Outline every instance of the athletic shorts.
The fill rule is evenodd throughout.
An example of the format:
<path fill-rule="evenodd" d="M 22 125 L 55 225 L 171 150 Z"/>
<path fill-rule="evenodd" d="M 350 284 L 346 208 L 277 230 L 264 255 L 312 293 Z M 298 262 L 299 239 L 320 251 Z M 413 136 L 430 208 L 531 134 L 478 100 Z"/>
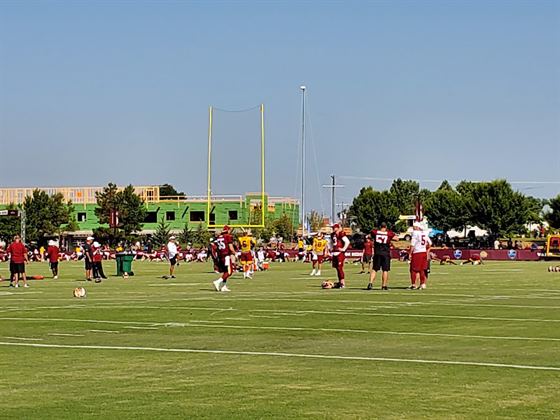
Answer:
<path fill-rule="evenodd" d="M 386 272 L 390 271 L 391 261 L 390 255 L 376 254 L 373 257 L 373 271 L 377 271 L 381 270 Z"/>
<path fill-rule="evenodd" d="M 333 255 L 332 258 L 332 264 L 333 268 L 343 267 L 344 265 L 345 258 L 345 254 L 341 252 L 337 255 Z"/>
<path fill-rule="evenodd" d="M 313 261 L 315 261 L 319 264 L 322 264 L 324 260 L 324 255 L 319 255 L 313 254 Z"/>
<path fill-rule="evenodd" d="M 50 262 L 50 267 L 51 269 L 55 269 L 58 268 L 58 262 Z"/>
<path fill-rule="evenodd" d="M 177 256 L 175 256 L 171 258 L 170 257 L 169 262 L 171 266 L 175 266 L 177 262 Z"/>
<path fill-rule="evenodd" d="M 427 270 L 428 266 L 427 253 L 425 252 L 421 252 L 419 253 L 413 253 L 412 256 L 410 266 L 410 271 L 417 272 L 419 272 Z"/>
<path fill-rule="evenodd" d="M 227 273 L 231 274 L 232 272 L 232 267 L 231 260 L 230 256 L 226 256 L 224 257 L 220 257 L 218 260 L 216 265 L 218 269 L 218 272 L 223 273 Z"/>
<path fill-rule="evenodd" d="M 370 254 L 363 254 L 362 257 L 362 262 L 368 264 L 372 261 L 372 255 Z"/>
<path fill-rule="evenodd" d="M 87 270 L 91 270 L 93 267 L 93 265 L 91 261 L 87 260 L 85 260 L 85 269 Z"/>
<path fill-rule="evenodd" d="M 10 271 L 12 275 L 15 274 L 21 274 L 25 273 L 25 263 L 18 263 L 10 262 Z"/>
<path fill-rule="evenodd" d="M 243 262 L 251 262 L 253 261 L 253 257 L 251 253 L 252 252 L 242 252 L 240 257 L 240 261 Z"/>

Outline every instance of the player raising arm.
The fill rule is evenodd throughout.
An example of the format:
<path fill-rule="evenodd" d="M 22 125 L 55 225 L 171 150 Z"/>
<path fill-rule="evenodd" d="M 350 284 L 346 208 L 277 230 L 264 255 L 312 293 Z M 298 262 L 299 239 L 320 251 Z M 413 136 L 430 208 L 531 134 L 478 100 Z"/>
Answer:
<path fill-rule="evenodd" d="M 417 288 L 417 284 L 418 276 L 420 279 L 420 284 L 419 289 L 426 289 L 426 272 L 428 268 L 428 252 L 432 243 L 427 233 L 422 229 L 422 225 L 416 221 L 413 225 L 414 230 L 412 234 L 411 243 L 409 251 L 410 255 L 410 269 L 411 285 L 409 289 L 413 290 Z"/>
<path fill-rule="evenodd" d="M 227 281 L 233 272 L 233 266 L 235 262 L 235 256 L 236 252 L 233 243 L 233 239 L 230 233 L 230 229 L 227 225 L 223 227 L 222 232 L 218 235 L 214 241 L 218 255 L 218 270 L 222 276 L 213 282 L 216 291 L 227 292 L 231 290 L 227 286 Z"/>

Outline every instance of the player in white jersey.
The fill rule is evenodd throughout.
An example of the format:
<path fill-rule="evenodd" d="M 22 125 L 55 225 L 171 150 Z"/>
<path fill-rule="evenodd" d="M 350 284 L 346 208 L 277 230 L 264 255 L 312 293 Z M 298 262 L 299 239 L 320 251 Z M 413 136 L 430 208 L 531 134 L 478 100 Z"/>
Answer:
<path fill-rule="evenodd" d="M 418 277 L 420 277 L 420 284 L 419 289 L 426 289 L 426 272 L 428 268 L 428 252 L 432 243 L 427 232 L 422 229 L 422 225 L 418 222 L 415 222 L 413 226 L 414 231 L 412 235 L 410 249 L 409 248 L 410 256 L 410 272 L 411 284 L 410 289 L 417 289 L 417 285 Z"/>

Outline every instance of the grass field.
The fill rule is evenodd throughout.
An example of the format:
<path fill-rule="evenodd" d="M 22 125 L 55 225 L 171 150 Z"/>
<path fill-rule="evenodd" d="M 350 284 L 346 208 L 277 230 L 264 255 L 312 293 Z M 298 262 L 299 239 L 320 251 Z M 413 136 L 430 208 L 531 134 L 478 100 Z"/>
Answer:
<path fill-rule="evenodd" d="M 435 266 L 426 291 L 407 291 L 407 264 L 394 263 L 390 292 L 365 291 L 366 278 L 356 266 L 346 266 L 348 287 L 344 290 L 320 290 L 320 279 L 308 277 L 309 265 L 294 263 L 274 264 L 269 272 L 257 273 L 254 280 L 231 279 L 231 293 L 217 293 L 210 287 L 215 276 L 205 264 L 180 265 L 176 279 L 162 280 L 168 265 L 161 263 L 135 263 L 136 276 L 127 280 L 111 277 L 100 285 L 82 281 L 82 264 L 61 263 L 61 279 L 32 281 L 29 289 L 10 289 L 6 281 L 0 284 L 0 418 L 243 418 L 531 418 L 560 418 L 560 273 L 546 273 L 546 263 L 496 262 L 481 266 Z M 33 263 L 28 266 L 29 273 L 48 275 L 47 264 Z M 72 298 L 72 289 L 84 285 L 89 293 L 86 299 Z M 106 263 L 106 272 L 114 272 L 114 262 Z M 333 279 L 334 270 L 327 268 L 325 278 Z M 7 264 L 1 264 L 0 273 L 7 277 Z"/>

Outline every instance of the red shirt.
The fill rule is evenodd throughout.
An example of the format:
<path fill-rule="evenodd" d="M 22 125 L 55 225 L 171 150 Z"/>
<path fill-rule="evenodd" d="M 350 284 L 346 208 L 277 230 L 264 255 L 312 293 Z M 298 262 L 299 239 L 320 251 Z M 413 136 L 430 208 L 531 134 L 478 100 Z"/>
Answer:
<path fill-rule="evenodd" d="M 14 242 L 7 248 L 6 252 L 10 254 L 11 256 L 11 262 L 16 263 L 22 263 L 26 262 L 27 250 L 24 244 L 20 242 Z"/>
<path fill-rule="evenodd" d="M 215 239 L 214 243 L 215 243 L 217 247 L 219 257 L 224 257 L 230 255 L 230 244 L 233 244 L 233 239 L 231 235 L 229 234 L 221 234 Z"/>
<path fill-rule="evenodd" d="M 103 258 L 102 251 L 101 253 L 101 248 L 96 248 L 92 247 L 93 253 L 93 262 L 101 262 Z"/>
<path fill-rule="evenodd" d="M 51 245 L 52 246 L 48 246 L 47 251 L 48 257 L 50 262 L 58 262 L 59 258 L 59 248 Z"/>
<path fill-rule="evenodd" d="M 364 255 L 373 255 L 373 244 L 371 240 L 366 240 L 364 243 Z"/>
<path fill-rule="evenodd" d="M 343 238 L 347 236 L 345 232 L 341 230 L 337 233 L 333 232 L 331 235 L 332 244 L 334 252 L 335 251 L 340 251 L 344 248 L 345 244 Z"/>

